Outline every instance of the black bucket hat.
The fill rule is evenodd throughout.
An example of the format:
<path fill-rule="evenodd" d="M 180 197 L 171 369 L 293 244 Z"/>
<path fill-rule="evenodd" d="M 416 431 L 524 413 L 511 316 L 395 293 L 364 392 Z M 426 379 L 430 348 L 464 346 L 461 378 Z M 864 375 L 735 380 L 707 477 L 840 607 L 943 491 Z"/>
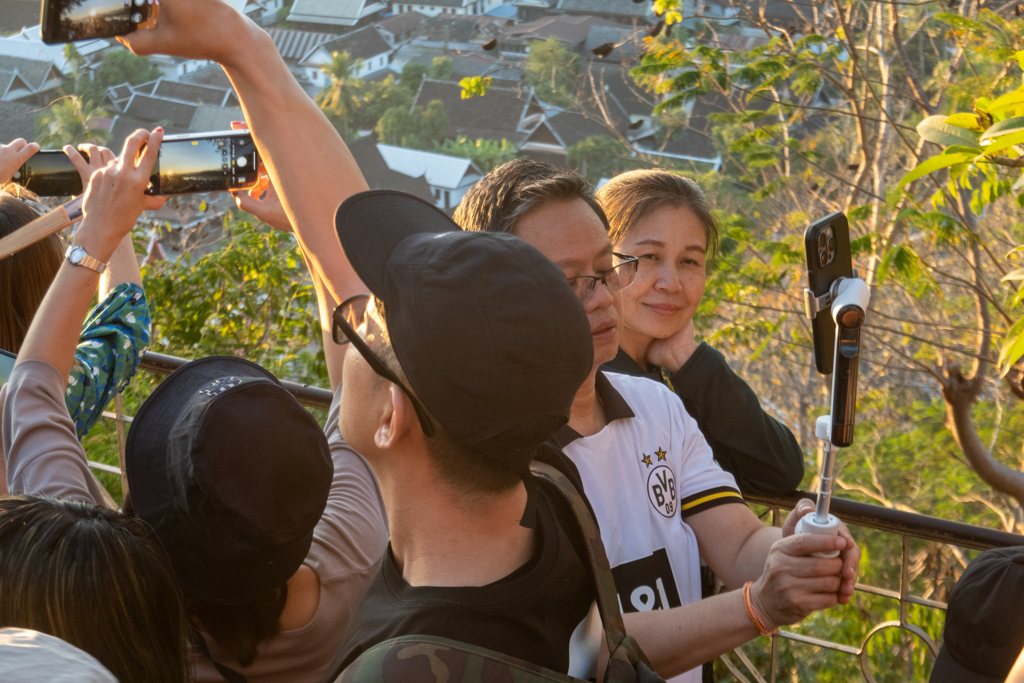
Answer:
<path fill-rule="evenodd" d="M 260 598 L 286 582 L 301 565 L 310 548 L 315 527 L 325 508 L 334 470 L 326 437 L 317 422 L 269 372 L 248 360 L 219 355 L 190 362 L 167 377 L 146 400 L 132 422 L 126 445 L 126 465 L 131 504 L 136 516 L 150 524 L 167 551 L 185 594 L 216 604 L 239 605 Z"/>

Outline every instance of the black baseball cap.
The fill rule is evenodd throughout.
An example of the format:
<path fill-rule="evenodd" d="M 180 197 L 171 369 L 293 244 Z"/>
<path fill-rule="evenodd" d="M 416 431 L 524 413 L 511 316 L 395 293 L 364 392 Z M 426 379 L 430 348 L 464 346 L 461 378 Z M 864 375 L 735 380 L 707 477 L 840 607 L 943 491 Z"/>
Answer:
<path fill-rule="evenodd" d="M 136 516 L 150 524 L 167 551 L 185 594 L 216 604 L 239 605 L 262 597 L 286 582 L 302 564 L 310 548 L 314 529 L 324 510 L 333 476 L 333 465 L 325 435 L 313 416 L 305 410 L 268 370 L 246 360 L 226 355 L 193 360 L 167 377 L 146 400 L 134 418 L 126 444 L 126 466 L 131 506 Z"/>
<path fill-rule="evenodd" d="M 930 683 L 1003 683 L 1024 647 L 1024 554 L 1024 546 L 989 550 L 982 553 L 972 561 L 954 587 L 947 608 L 942 648 L 931 673 Z"/>
<path fill-rule="evenodd" d="M 431 204 L 404 192 L 378 190 L 359 193 L 347 199 L 337 211 L 336 225 L 341 244 L 353 268 L 372 294 L 383 303 L 390 342 L 412 389 L 430 413 L 459 443 L 486 452 L 535 447 L 567 422 L 573 398 L 592 369 L 593 343 L 585 311 L 560 269 L 534 247 L 512 235 L 463 231 L 444 213 Z"/>

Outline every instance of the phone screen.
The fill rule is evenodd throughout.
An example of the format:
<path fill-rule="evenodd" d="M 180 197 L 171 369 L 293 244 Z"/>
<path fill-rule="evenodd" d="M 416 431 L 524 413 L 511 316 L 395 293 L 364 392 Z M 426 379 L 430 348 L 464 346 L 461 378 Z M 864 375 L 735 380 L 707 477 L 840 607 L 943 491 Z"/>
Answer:
<path fill-rule="evenodd" d="M 83 188 L 80 174 L 63 151 L 44 150 L 33 155 L 13 176 L 14 181 L 39 196 L 72 196 L 82 194 Z"/>
<path fill-rule="evenodd" d="M 50 43 L 70 42 L 130 34 L 141 24 L 149 19 L 152 13 L 152 0 L 44 0 L 42 33 L 44 41 Z"/>
<path fill-rule="evenodd" d="M 147 194 L 172 195 L 177 194 L 222 192 L 237 189 L 246 189 L 259 183 L 259 159 L 254 142 L 248 132 L 238 133 L 209 134 L 204 136 L 193 135 L 165 138 L 161 145 L 158 161 Z"/>
<path fill-rule="evenodd" d="M 6 383 L 9 379 L 16 360 L 16 356 L 4 350 L 0 349 L 0 386 Z"/>
<path fill-rule="evenodd" d="M 172 141 L 162 143 L 160 151 L 160 189 L 162 194 L 175 194 L 185 192 L 212 192 L 224 190 L 224 176 L 229 167 L 230 149 L 223 139 L 201 139 Z"/>

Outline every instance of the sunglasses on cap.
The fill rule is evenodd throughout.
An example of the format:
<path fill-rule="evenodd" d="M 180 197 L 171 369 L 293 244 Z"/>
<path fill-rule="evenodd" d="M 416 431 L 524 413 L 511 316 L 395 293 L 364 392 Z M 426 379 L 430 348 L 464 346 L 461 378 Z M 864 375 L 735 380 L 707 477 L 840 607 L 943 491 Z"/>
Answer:
<path fill-rule="evenodd" d="M 418 417 L 422 430 L 428 438 L 434 436 L 434 427 L 423 406 L 413 394 L 370 348 L 366 340 L 359 334 L 359 330 L 365 330 L 368 317 L 366 313 L 372 294 L 359 294 L 345 300 L 336 308 L 332 316 L 332 338 L 335 343 L 341 345 L 351 343 L 377 375 L 398 386 L 410 400 Z"/>

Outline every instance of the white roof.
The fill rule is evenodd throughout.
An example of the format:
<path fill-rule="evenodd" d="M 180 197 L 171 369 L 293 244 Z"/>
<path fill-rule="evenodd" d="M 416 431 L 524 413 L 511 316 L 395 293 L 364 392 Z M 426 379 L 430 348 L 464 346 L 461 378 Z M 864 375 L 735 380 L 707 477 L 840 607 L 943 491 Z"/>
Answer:
<path fill-rule="evenodd" d="M 295 0 L 288 18 L 291 21 L 331 24 L 335 25 L 354 26 L 358 20 L 377 12 L 386 9 L 386 4 L 373 0 Z"/>
<path fill-rule="evenodd" d="M 471 173 L 482 177 L 483 174 L 470 159 L 382 144 L 377 144 L 378 149 L 390 169 L 412 177 L 424 176 L 430 186 L 455 190 L 465 185 L 464 179 Z"/>

